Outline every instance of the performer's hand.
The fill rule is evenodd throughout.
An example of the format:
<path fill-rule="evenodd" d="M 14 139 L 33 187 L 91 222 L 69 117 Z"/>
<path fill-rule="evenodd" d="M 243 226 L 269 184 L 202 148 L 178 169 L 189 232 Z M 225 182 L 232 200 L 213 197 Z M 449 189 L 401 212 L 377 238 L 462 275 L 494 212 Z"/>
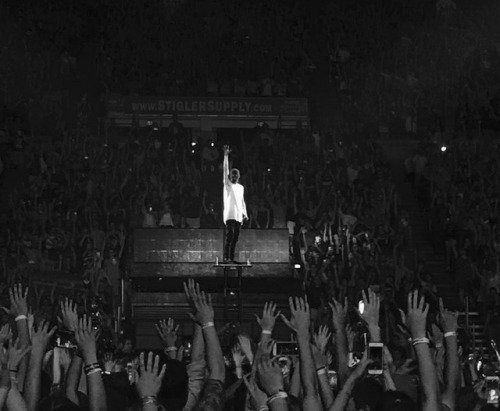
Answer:
<path fill-rule="evenodd" d="M 248 220 L 248 216 L 244 214 L 243 216 L 243 220 L 245 221 Z"/>
<path fill-rule="evenodd" d="M 231 150 L 230 151 L 229 145 L 224 145 L 223 148 L 224 154 L 227 155 L 229 154 Z"/>

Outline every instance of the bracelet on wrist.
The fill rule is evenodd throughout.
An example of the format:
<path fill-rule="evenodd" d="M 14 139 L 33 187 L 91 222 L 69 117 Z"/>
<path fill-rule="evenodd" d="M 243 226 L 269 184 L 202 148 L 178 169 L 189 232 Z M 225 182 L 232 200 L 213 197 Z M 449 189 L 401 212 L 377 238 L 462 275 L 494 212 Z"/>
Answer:
<path fill-rule="evenodd" d="M 86 372 L 86 375 L 89 376 L 93 374 L 98 373 L 102 374 L 102 369 L 100 368 L 95 368 L 93 369 L 89 370 L 91 371 Z"/>
<path fill-rule="evenodd" d="M 269 411 L 269 408 L 267 406 L 264 406 L 260 407 L 258 411 Z"/>
<path fill-rule="evenodd" d="M 204 323 L 202 326 L 202 330 L 212 327 L 214 327 L 215 323 L 214 325 L 214 322 L 206 322 L 208 323 Z"/>
<path fill-rule="evenodd" d="M 316 372 L 318 376 L 325 375 L 326 373 L 326 368 L 324 367 L 320 368 L 319 368 Z"/>
<path fill-rule="evenodd" d="M 272 331 L 271 330 L 263 329 L 262 328 L 261 334 L 266 335 L 272 335 Z"/>
<path fill-rule="evenodd" d="M 177 347 L 173 346 L 169 346 L 171 347 L 166 347 L 165 350 L 166 353 L 171 352 L 177 351 L 178 350 Z"/>
<path fill-rule="evenodd" d="M 421 337 L 423 338 L 417 338 L 412 340 L 412 345 L 415 346 L 419 344 L 429 344 L 429 339 L 425 337 Z"/>
<path fill-rule="evenodd" d="M 452 337 L 456 337 L 457 336 L 457 332 L 455 331 L 452 331 L 444 333 L 444 338 Z"/>
<path fill-rule="evenodd" d="M 278 399 L 285 399 L 289 396 L 288 395 L 285 391 L 281 391 L 281 390 L 269 397 L 267 401 L 267 405 L 270 405 L 270 403 Z"/>
<path fill-rule="evenodd" d="M 141 398 L 142 404 L 143 406 L 149 404 L 156 405 L 158 404 L 156 396 L 150 395 L 152 396 L 145 396 Z"/>
<path fill-rule="evenodd" d="M 101 367 L 99 363 L 92 363 L 87 365 L 83 368 L 85 373 L 88 375 L 89 372 L 95 369 L 101 369 Z"/>
<path fill-rule="evenodd" d="M 27 320 L 27 316 L 25 315 L 18 315 L 15 319 L 16 323 L 18 321 L 24 320 Z"/>

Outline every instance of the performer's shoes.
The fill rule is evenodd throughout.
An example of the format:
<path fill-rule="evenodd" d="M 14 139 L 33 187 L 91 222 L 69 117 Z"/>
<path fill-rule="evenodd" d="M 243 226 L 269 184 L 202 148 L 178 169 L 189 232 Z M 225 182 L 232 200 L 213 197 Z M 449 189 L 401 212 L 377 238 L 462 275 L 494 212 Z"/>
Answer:
<path fill-rule="evenodd" d="M 233 262 L 231 260 L 226 258 L 226 259 L 223 260 L 223 264 L 230 264 Z"/>
<path fill-rule="evenodd" d="M 241 263 L 235 260 L 231 260 L 231 263 L 237 265 L 241 264 Z"/>

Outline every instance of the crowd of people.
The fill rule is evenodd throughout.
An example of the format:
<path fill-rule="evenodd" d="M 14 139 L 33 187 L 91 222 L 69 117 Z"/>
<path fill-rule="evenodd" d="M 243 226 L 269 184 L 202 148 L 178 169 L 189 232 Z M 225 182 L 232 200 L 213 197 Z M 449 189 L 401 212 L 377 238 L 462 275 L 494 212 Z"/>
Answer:
<path fill-rule="evenodd" d="M 443 307 L 442 301 L 435 309 L 428 304 L 423 294 L 416 290 L 409 293 L 394 325 L 383 320 L 383 297 L 370 289 L 362 292 L 364 307 L 359 307 L 347 298 L 342 303 L 332 298 L 327 324 L 313 328 L 310 305 L 304 297 L 289 297 L 289 307 L 278 307 L 272 302 L 266 303 L 261 316 L 256 319 L 262 332 L 256 341 L 235 328 L 226 345 L 217 332 L 211 299 L 194 280 L 188 280 L 184 287 L 194 329 L 192 341 L 183 340 L 173 319 L 158 322 L 157 329 L 164 346 L 161 352 L 137 353 L 129 340 L 114 338 L 112 342 L 103 343 L 102 328 L 70 300 L 62 301 L 55 317 L 47 319 L 30 309 L 31 291 L 18 283 L 9 289 L 10 305 L 3 311 L 0 332 L 0 406 L 10 411 L 31 410 L 159 410 L 321 410 L 337 411 L 350 409 L 390 411 L 403 410 L 482 410 L 497 409 L 499 392 L 496 363 L 481 365 L 478 358 L 469 354 L 467 344 L 460 336 L 457 323 L 458 314 Z M 283 321 L 294 336 L 293 346 L 285 348 L 272 339 L 276 321 Z"/>
<path fill-rule="evenodd" d="M 446 145 L 431 143 L 422 143 L 413 157 L 407 161 L 422 207 L 428 211 L 429 227 L 436 252 L 445 254 L 447 267 L 459 290 L 461 303 L 468 297 L 471 308 L 478 309 L 485 314 L 489 313 L 487 323 L 491 337 L 498 338 L 496 313 L 500 300 L 499 244 L 498 207 L 498 187 L 499 181 L 497 159 L 499 147 L 495 140 L 481 139 L 456 141 Z"/>
<path fill-rule="evenodd" d="M 160 2 L 111 1 L 105 4 L 22 1 L 0 4 L 0 42 L 7 65 L 0 67 L 0 98 L 22 115 L 2 113 L 0 132 L 0 182 L 1 186 L 0 224 L 0 409 L 17 410 L 224 410 L 449 410 L 496 409 L 499 401 L 499 352 L 492 350 L 488 364 L 472 350 L 457 324 L 457 314 L 444 308 L 432 276 L 423 262 L 417 261 L 409 213 L 401 206 L 383 151 L 371 141 L 354 139 L 375 124 L 378 135 L 430 132 L 441 142 L 450 131 L 470 137 L 474 131 L 498 127 L 499 109 L 494 90 L 498 46 L 460 17 L 468 9 L 452 0 L 437 0 L 435 7 L 387 1 L 382 8 L 369 1 L 343 7 L 342 2 L 310 6 L 297 1 L 260 2 L 167 0 Z M 243 229 L 288 229 L 291 259 L 303 284 L 304 296 L 290 297 L 289 308 L 267 303 L 258 322 L 263 331 L 257 339 L 236 330 L 223 340 L 216 331 L 212 301 L 192 280 L 184 286 L 194 328 L 191 341 L 179 334 L 173 318 L 158 323 L 158 333 L 165 346 L 161 353 L 135 353 L 132 339 L 120 337 L 116 309 L 121 304 L 121 285 L 130 265 L 134 228 L 222 228 L 222 145 L 230 144 L 232 165 L 241 170 L 249 217 Z M 434 250 L 445 253 L 449 272 L 459 288 L 460 298 L 486 314 L 487 335 L 495 341 L 500 340 L 500 234 L 498 230 L 499 183 L 496 142 L 459 141 L 443 146 L 424 142 L 406 165 L 423 209 L 427 209 Z M 328 70 L 324 83 L 335 87 L 339 118 L 334 131 L 268 129 L 266 123 L 229 137 L 225 132 L 205 140 L 195 138 L 175 115 L 169 128 L 140 128 L 136 122 L 126 132 L 105 120 L 104 103 L 108 95 L 305 96 L 313 73 L 323 76 L 326 57 Z M 287 324 L 294 341 L 285 346 L 271 339 L 277 319 Z M 488 27 L 489 17 L 478 7 L 474 12 L 483 27 Z M 72 284 L 63 294 L 56 277 Z M 51 135 L 43 139 L 35 131 Z"/>
<path fill-rule="evenodd" d="M 222 143 L 229 142 L 232 148 L 232 165 L 240 169 L 248 211 L 244 229 L 288 229 L 292 262 L 301 264 L 301 275 L 313 295 L 321 283 L 328 294 L 314 297 L 314 309 L 320 301 L 335 296 L 351 294 L 364 287 L 375 286 L 396 293 L 420 284 L 419 269 L 415 263 L 410 224 L 405 211 L 400 209 L 388 166 L 381 148 L 370 142 L 347 142 L 336 139 L 333 134 L 312 132 L 298 127 L 293 130 L 272 130 L 264 125 L 224 140 L 191 141 L 191 136 L 176 117 L 167 129 L 133 127 L 116 142 L 106 142 L 65 132 L 47 144 L 34 143 L 14 127 L 8 131 L 3 161 L 8 172 L 16 175 L 20 182 L 10 188 L 8 206 L 3 215 L 1 242 L 3 267 L 2 274 L 6 284 L 13 284 L 36 271 L 70 273 L 76 282 L 84 284 L 92 295 L 110 296 L 107 301 L 118 301 L 120 280 L 130 263 L 133 228 L 222 228 Z M 109 130 L 110 135 L 120 130 Z"/>

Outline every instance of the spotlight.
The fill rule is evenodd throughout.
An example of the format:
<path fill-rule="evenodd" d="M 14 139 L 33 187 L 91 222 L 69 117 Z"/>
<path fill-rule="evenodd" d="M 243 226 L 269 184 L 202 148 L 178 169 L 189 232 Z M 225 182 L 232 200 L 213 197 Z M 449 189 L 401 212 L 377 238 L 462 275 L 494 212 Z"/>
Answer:
<path fill-rule="evenodd" d="M 441 146 L 440 150 L 442 151 L 440 152 L 444 152 L 442 153 L 446 152 L 447 148 L 447 146 L 443 145 L 444 146 Z"/>
<path fill-rule="evenodd" d="M 295 264 L 294 267 L 296 269 L 300 269 L 301 267 L 301 265 L 299 264 Z"/>
<path fill-rule="evenodd" d="M 211 143 L 211 147 L 214 147 L 214 143 L 212 141 Z"/>
<path fill-rule="evenodd" d="M 191 144 L 193 147 L 196 146 L 196 142 L 193 141 Z"/>

